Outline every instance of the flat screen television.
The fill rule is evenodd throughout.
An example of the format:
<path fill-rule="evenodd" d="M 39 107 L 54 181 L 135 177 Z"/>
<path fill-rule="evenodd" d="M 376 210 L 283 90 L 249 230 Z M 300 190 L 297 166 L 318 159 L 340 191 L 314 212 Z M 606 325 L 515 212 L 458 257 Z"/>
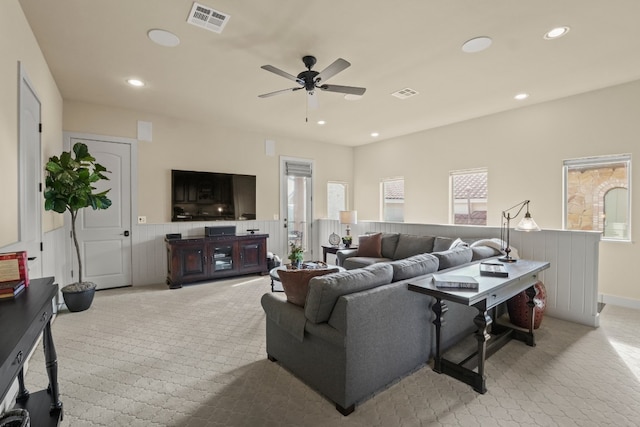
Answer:
<path fill-rule="evenodd" d="M 172 221 L 205 221 L 228 220 L 241 220 L 256 219 L 256 176 L 248 175 L 208 172 L 172 170 L 171 176 L 172 200 Z"/>

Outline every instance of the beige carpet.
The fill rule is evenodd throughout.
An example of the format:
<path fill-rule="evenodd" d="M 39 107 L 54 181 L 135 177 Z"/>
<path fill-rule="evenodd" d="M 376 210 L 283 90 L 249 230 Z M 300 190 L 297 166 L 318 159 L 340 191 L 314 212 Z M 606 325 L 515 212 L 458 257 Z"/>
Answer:
<path fill-rule="evenodd" d="M 547 317 L 537 335 L 537 347 L 531 348 L 519 342 L 511 342 L 488 360 L 486 395 L 477 394 L 469 387 L 449 377 L 436 374 L 427 366 L 363 403 L 347 418 L 339 414 L 330 403 L 277 364 L 267 361 L 265 349 L 264 315 L 259 302 L 261 295 L 270 289 L 268 277 L 249 277 L 188 286 L 178 290 L 170 290 L 164 285 L 98 291 L 92 309 L 82 313 L 61 312 L 53 324 L 53 333 L 59 361 L 59 382 L 65 414 L 63 426 L 460 426 L 638 426 L 640 416 L 640 312 L 608 305 L 603 309 L 600 329 L 595 329 Z M 47 382 L 41 346 L 32 359 L 26 380 L 28 389 L 38 390 Z"/>

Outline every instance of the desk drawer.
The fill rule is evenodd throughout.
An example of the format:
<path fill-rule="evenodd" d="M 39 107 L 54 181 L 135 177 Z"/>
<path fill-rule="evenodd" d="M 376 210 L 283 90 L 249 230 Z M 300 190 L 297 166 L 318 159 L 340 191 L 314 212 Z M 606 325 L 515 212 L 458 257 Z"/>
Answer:
<path fill-rule="evenodd" d="M 504 302 L 523 291 L 532 286 L 538 281 L 537 276 L 521 277 L 519 280 L 506 286 L 496 290 L 487 296 L 487 310 Z"/>
<path fill-rule="evenodd" d="M 6 360 L 0 368 L 0 379 L 2 384 L 11 384 L 26 360 L 38 338 L 44 329 L 46 325 L 52 318 L 52 309 L 50 304 L 41 309 L 38 315 L 29 327 L 12 352 L 10 357 Z M 6 390 L 0 390 L 0 394 L 6 392 Z"/>

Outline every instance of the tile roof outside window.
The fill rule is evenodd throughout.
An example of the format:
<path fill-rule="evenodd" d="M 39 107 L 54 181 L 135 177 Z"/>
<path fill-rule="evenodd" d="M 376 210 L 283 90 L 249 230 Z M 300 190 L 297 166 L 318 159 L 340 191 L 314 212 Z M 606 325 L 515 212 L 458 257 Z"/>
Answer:
<path fill-rule="evenodd" d="M 480 172 L 478 173 L 471 173 L 457 174 L 453 175 L 453 183 L 454 199 L 487 199 L 487 172 Z"/>
<path fill-rule="evenodd" d="M 392 199 L 396 200 L 400 200 L 404 199 L 404 179 L 399 179 L 397 180 L 390 180 L 384 182 L 384 198 L 387 200 Z"/>

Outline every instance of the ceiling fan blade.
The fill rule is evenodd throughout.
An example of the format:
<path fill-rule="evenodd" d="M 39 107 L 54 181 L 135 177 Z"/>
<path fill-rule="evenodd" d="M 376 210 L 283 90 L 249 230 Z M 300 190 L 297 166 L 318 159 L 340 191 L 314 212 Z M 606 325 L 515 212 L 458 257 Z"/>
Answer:
<path fill-rule="evenodd" d="M 316 109 L 319 107 L 319 103 L 318 96 L 316 91 L 310 91 L 312 92 L 308 92 L 307 98 L 308 104 L 307 104 L 309 109 Z"/>
<path fill-rule="evenodd" d="M 263 65 L 261 68 L 291 80 L 295 81 L 300 84 L 304 86 L 304 82 L 295 76 L 288 73 L 273 66 L 269 65 Z"/>
<path fill-rule="evenodd" d="M 360 96 L 364 94 L 367 88 L 349 86 L 333 85 L 325 85 L 317 86 L 323 90 L 333 92 L 343 93 L 347 94 L 360 95 Z"/>
<path fill-rule="evenodd" d="M 291 91 L 294 91 L 302 89 L 302 87 L 296 87 L 292 88 L 284 89 L 268 93 L 260 95 L 258 96 L 261 98 L 265 98 L 269 97 L 283 93 Z"/>
<path fill-rule="evenodd" d="M 352 65 L 347 61 L 341 58 L 339 58 L 336 60 L 317 75 L 315 79 L 316 82 L 322 82 L 327 80 L 336 74 L 342 71 Z"/>

